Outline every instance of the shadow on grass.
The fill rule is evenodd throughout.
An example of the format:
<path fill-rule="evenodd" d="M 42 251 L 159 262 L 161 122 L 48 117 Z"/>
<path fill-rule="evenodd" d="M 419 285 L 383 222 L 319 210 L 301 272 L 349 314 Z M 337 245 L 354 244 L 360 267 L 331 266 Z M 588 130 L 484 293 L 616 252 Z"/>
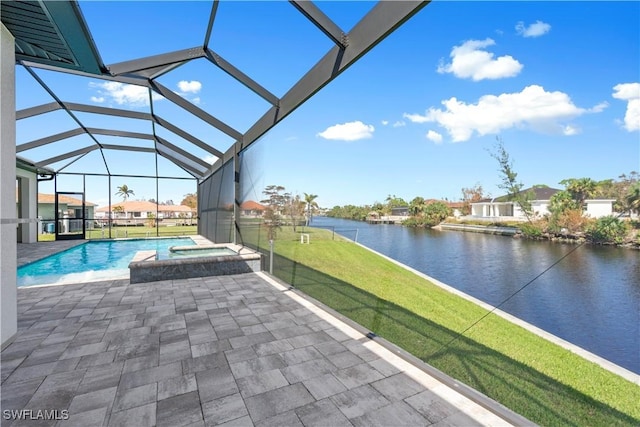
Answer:
<path fill-rule="evenodd" d="M 640 421 L 586 395 L 494 350 L 466 337 L 460 337 L 443 350 L 443 347 L 459 334 L 455 331 L 446 328 L 394 304 L 340 280 L 281 256 L 274 255 L 274 275 L 405 350 L 429 364 L 490 397 L 534 422 L 543 425 L 601 426 L 624 425 L 640 425 Z"/>

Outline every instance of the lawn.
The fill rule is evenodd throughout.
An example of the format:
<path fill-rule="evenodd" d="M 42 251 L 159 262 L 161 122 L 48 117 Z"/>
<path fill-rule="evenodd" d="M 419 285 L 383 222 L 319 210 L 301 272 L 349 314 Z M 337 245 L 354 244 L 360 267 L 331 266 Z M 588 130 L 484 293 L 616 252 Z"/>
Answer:
<path fill-rule="evenodd" d="M 300 244 L 299 232 L 294 234 L 289 227 L 279 231 L 275 244 L 274 273 L 278 277 L 451 376 L 489 396 L 518 413 L 541 425 L 605 426 L 618 425 L 640 425 L 640 387 L 496 315 L 489 315 L 461 337 L 458 333 L 486 314 L 486 310 L 445 290 L 366 249 L 323 230 L 308 228 L 303 230 L 310 235 L 310 244 Z M 268 243 L 263 230 L 251 227 L 243 230 L 244 242 L 267 249 Z"/>

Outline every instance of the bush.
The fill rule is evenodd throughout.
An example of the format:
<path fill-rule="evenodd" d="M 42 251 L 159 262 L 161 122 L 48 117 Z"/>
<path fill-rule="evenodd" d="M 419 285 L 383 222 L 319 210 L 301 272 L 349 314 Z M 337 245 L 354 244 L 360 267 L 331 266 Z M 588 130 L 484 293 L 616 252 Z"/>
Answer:
<path fill-rule="evenodd" d="M 586 235 L 589 240 L 595 243 L 612 243 L 619 244 L 623 243 L 627 234 L 627 224 L 623 221 L 613 216 L 605 216 L 597 219 L 594 224 L 587 229 Z"/>
<path fill-rule="evenodd" d="M 524 223 L 518 226 L 520 230 L 525 237 L 534 238 L 538 238 L 543 236 L 543 227 L 535 223 Z"/>
<path fill-rule="evenodd" d="M 452 214 L 451 210 L 444 202 L 434 202 L 428 204 L 424 207 L 423 212 L 418 215 L 415 215 L 403 221 L 403 225 L 411 227 L 432 227 L 439 224 Z"/>
<path fill-rule="evenodd" d="M 557 233 L 563 230 L 571 234 L 578 232 L 584 231 L 592 220 L 584 216 L 581 209 L 569 209 L 562 212 L 557 212 L 552 214 L 549 221 L 549 231 Z"/>

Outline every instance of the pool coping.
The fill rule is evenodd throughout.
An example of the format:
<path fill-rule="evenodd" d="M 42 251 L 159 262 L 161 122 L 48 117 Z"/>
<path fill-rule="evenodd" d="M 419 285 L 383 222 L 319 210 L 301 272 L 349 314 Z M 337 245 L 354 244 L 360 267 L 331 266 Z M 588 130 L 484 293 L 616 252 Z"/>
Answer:
<path fill-rule="evenodd" d="M 199 235 L 199 239 L 194 239 L 197 249 L 209 249 L 224 248 L 232 250 L 236 254 L 230 255 L 206 255 L 195 257 L 164 259 L 157 259 L 157 250 L 138 251 L 129 264 L 129 279 L 131 284 L 152 282 L 160 280 L 173 280 L 255 272 L 261 271 L 262 257 L 260 253 L 246 247 L 232 243 L 214 243 Z"/>

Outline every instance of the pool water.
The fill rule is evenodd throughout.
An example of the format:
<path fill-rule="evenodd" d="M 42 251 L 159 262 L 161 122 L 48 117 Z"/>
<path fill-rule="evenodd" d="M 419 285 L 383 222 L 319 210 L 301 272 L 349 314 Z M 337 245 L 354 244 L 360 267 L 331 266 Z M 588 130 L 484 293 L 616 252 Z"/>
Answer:
<path fill-rule="evenodd" d="M 128 266 L 136 252 L 146 250 L 156 250 L 159 256 L 168 256 L 170 247 L 196 245 L 191 238 L 162 238 L 160 239 L 139 239 L 108 241 L 92 241 L 18 268 L 17 275 L 17 287 L 47 284 L 78 283 L 89 281 L 106 280 L 118 278 L 129 278 Z"/>
<path fill-rule="evenodd" d="M 185 250 L 171 250 L 166 253 L 162 253 L 158 252 L 157 259 L 161 260 L 172 259 L 176 259 L 196 257 L 213 256 L 218 256 L 237 255 L 237 253 L 231 249 L 224 247 L 217 248 L 201 248 Z"/>

